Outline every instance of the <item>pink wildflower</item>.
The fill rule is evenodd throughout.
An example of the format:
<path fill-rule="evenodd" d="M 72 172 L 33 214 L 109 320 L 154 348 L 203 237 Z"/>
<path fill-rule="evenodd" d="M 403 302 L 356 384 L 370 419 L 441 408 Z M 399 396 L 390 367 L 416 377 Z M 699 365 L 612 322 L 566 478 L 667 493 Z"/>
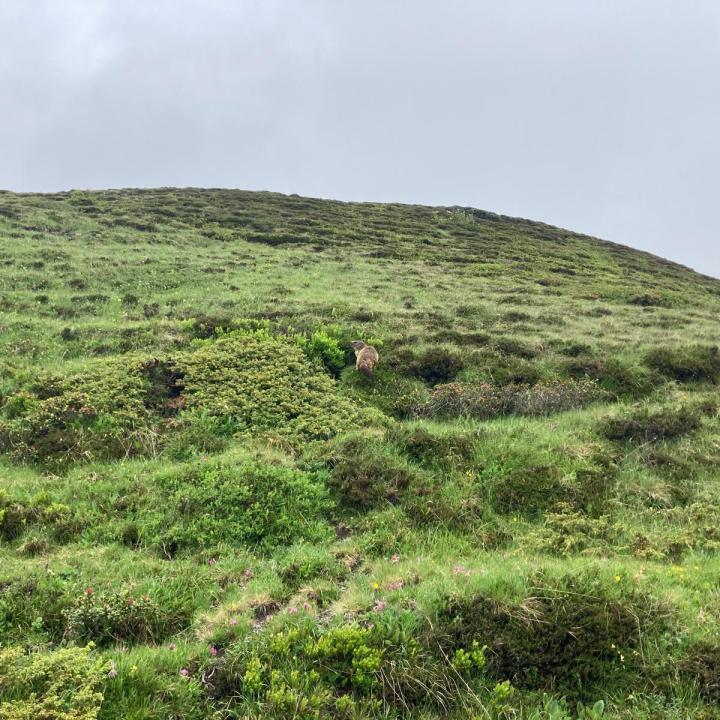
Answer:
<path fill-rule="evenodd" d="M 391 560 L 392 563 L 396 563 L 399 562 L 399 556 L 397 553 L 392 555 Z"/>
<path fill-rule="evenodd" d="M 211 645 L 209 649 L 210 653 L 212 657 L 216 657 L 218 654 L 218 650 L 216 646 L 212 645 Z"/>
<path fill-rule="evenodd" d="M 303 604 L 303 608 L 305 611 L 309 611 L 311 609 L 311 605 L 307 602 L 304 602 Z"/>
<path fill-rule="evenodd" d="M 208 560 L 208 564 L 211 566 L 215 565 L 217 563 L 217 559 L 215 558 L 209 558 Z"/>
<path fill-rule="evenodd" d="M 186 668 L 182 668 L 179 672 L 179 674 L 183 677 L 187 677 L 189 676 L 189 672 Z"/>
<path fill-rule="evenodd" d="M 470 573 L 465 566 L 461 565 L 457 565 L 453 567 L 453 575 L 457 576 L 460 575 L 468 576 L 471 574 Z"/>
<path fill-rule="evenodd" d="M 233 626 L 237 625 L 238 620 L 236 619 L 238 618 L 234 617 L 230 619 L 229 623 L 232 627 Z"/>
<path fill-rule="evenodd" d="M 386 585 L 387 589 L 392 590 L 397 590 L 402 589 L 404 585 L 404 581 L 401 579 L 397 579 L 399 580 L 392 581 L 390 582 Z"/>
<path fill-rule="evenodd" d="M 376 612 L 382 612 L 386 607 L 386 602 L 383 600 L 378 600 L 375 605 L 373 609 Z"/>
<path fill-rule="evenodd" d="M 298 608 L 294 606 L 290 606 L 292 607 L 289 607 L 287 612 L 290 614 L 295 614 L 298 612 Z"/>

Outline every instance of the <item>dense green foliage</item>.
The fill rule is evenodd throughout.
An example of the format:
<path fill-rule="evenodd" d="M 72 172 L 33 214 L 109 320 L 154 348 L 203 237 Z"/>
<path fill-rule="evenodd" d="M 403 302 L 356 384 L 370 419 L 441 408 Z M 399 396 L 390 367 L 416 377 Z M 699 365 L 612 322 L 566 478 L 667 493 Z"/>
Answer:
<path fill-rule="evenodd" d="M 564 720 L 720 718 L 720 416 L 718 408 L 720 282 L 647 254 L 542 224 L 466 208 L 355 204 L 225 190 L 162 189 L 25 195 L 0 193 L 0 718 L 131 719 L 376 718 Z M 358 338 L 376 346 L 381 359 L 371 379 L 356 372 L 350 342 Z"/>

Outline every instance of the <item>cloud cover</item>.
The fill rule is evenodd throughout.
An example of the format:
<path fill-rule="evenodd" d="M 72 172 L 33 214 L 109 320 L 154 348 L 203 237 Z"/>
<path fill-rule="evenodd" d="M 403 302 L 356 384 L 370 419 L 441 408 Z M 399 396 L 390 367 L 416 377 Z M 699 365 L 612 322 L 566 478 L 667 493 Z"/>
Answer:
<path fill-rule="evenodd" d="M 720 277 L 720 244 L 714 210 L 720 190 L 720 4 L 714 0 L 544 0 L 363 0 L 33 0 L 0 1 L 0 188 L 33 191 L 84 188 L 175 185 L 265 189 L 331 198 L 465 205 L 542 220 L 654 252 Z"/>

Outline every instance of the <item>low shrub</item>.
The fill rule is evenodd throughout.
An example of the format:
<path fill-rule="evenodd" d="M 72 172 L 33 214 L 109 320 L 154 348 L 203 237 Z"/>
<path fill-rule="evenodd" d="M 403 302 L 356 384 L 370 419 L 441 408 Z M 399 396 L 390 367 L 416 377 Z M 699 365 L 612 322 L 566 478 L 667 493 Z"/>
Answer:
<path fill-rule="evenodd" d="M 654 442 L 676 438 L 693 432 L 701 426 L 702 414 L 697 407 L 687 405 L 683 406 L 654 409 L 647 407 L 635 408 L 621 415 L 605 419 L 601 426 L 601 432 L 607 439 L 619 441 Z"/>
<path fill-rule="evenodd" d="M 305 543 L 297 543 L 288 549 L 282 556 L 279 562 L 279 573 L 285 583 L 295 589 L 311 580 L 318 578 L 328 579 L 337 582 L 347 577 L 348 571 L 347 567 L 341 562 L 327 549 Z"/>
<path fill-rule="evenodd" d="M 211 415 L 201 410 L 182 411 L 181 416 L 173 420 L 163 444 L 163 454 L 167 457 L 174 460 L 189 460 L 199 455 L 218 453 L 226 449 L 230 441 L 239 428 L 231 417 Z"/>
<path fill-rule="evenodd" d="M 64 612 L 68 605 L 68 586 L 66 581 L 62 578 L 44 571 L 40 573 L 14 573 L 0 576 L 0 643 L 7 645 L 36 643 L 59 642 L 63 637 L 65 625 Z"/>
<path fill-rule="evenodd" d="M 377 408 L 384 413 L 398 419 L 403 419 L 413 416 L 418 405 L 426 401 L 428 394 L 428 387 L 419 380 L 402 375 L 390 369 L 386 366 L 380 365 L 374 371 L 370 382 L 353 368 L 346 371 L 343 376 L 343 383 L 357 396 L 364 402 Z"/>
<path fill-rule="evenodd" d="M 636 651 L 644 637 L 658 637 L 669 625 L 669 613 L 650 597 L 636 590 L 622 600 L 610 595 L 600 578 L 589 575 L 567 575 L 558 579 L 548 579 L 541 575 L 531 580 L 532 594 L 517 602 L 500 601 L 480 593 L 467 596 L 450 596 L 438 614 L 435 624 L 436 639 L 444 648 L 468 647 L 475 639 L 488 644 L 487 659 L 488 670 L 498 679 L 510 679 L 515 685 L 535 689 L 554 688 L 587 699 L 595 683 L 607 683 L 613 676 L 641 671 L 640 656 Z"/>
<path fill-rule="evenodd" d="M 501 386 L 510 385 L 532 385 L 542 381 L 545 377 L 544 371 L 539 364 L 535 361 L 513 355 L 509 355 L 501 352 L 497 350 L 484 350 L 474 356 L 473 361 L 473 369 L 479 378 L 489 384 Z"/>
<path fill-rule="evenodd" d="M 205 672 L 207 691 L 216 703 L 230 707 L 238 716 L 280 719 L 289 717 L 320 720 L 387 716 L 394 708 L 411 713 L 421 706 L 447 709 L 459 705 L 479 707 L 476 696 L 463 694 L 469 680 L 481 675 L 485 660 L 482 648 L 476 643 L 456 647 L 446 657 L 422 642 L 423 620 L 410 610 L 383 608 L 354 621 L 324 626 L 302 616 L 279 632 L 254 635 L 230 646 Z"/>
<path fill-rule="evenodd" d="M 319 329 L 312 333 L 309 337 L 301 335 L 295 336 L 295 341 L 308 357 L 322 366 L 333 376 L 338 377 L 345 366 L 347 353 L 340 345 L 340 341 L 323 330 Z"/>
<path fill-rule="evenodd" d="M 688 681 L 696 685 L 701 696 L 706 699 L 715 703 L 720 703 L 720 645 L 707 640 L 703 640 L 693 645 L 681 663 L 681 671 Z"/>
<path fill-rule="evenodd" d="M 608 497 L 616 483 L 617 470 L 601 451 L 589 452 L 586 445 L 569 445 L 564 438 L 558 438 L 558 443 L 547 440 L 545 446 L 539 446 L 524 434 L 493 433 L 480 445 L 477 465 L 472 474 L 476 494 L 484 498 L 497 512 L 535 516 L 544 511 L 560 512 L 559 507 L 570 507 L 596 516 L 602 512 Z"/>
<path fill-rule="evenodd" d="M 487 419 L 511 413 L 533 416 L 540 416 L 570 410 L 582 408 L 606 398 L 606 393 L 592 380 L 568 380 L 564 381 L 539 383 L 531 386 L 515 385 L 499 386 L 495 385 L 454 383 L 436 386 L 428 402 L 416 410 L 417 414 L 421 416 L 472 417 L 480 419 Z"/>
<path fill-rule="evenodd" d="M 647 293 L 632 295 L 627 301 L 629 305 L 633 305 L 643 307 L 660 307 L 669 308 L 676 304 L 672 298 L 666 295 Z"/>
<path fill-rule="evenodd" d="M 489 334 L 477 332 L 462 332 L 455 330 L 442 330 L 433 334 L 431 338 L 434 342 L 441 343 L 452 343 L 461 346 L 467 345 L 474 346 L 483 346 L 489 343 L 491 338 Z"/>
<path fill-rule="evenodd" d="M 92 588 L 87 588 L 65 612 L 66 637 L 76 642 L 92 641 L 101 647 L 115 643 L 156 642 L 178 630 L 177 618 L 172 618 L 147 596 L 136 597 L 122 590 L 96 594 Z"/>
<path fill-rule="evenodd" d="M 29 654 L 21 647 L 0 648 L 0 717 L 10 720 L 20 720 L 60 718 L 64 720 L 96 720 L 104 697 L 103 688 L 108 670 L 107 663 L 93 654 L 89 647 L 60 648 L 52 652 L 34 652 Z"/>
<path fill-rule="evenodd" d="M 393 447 L 386 444 L 379 438 L 360 435 L 353 435 L 339 440 L 331 449 L 327 461 L 331 471 L 329 482 L 331 489 L 337 494 L 341 504 L 354 509 L 368 509 L 388 502 L 394 504 L 412 487 L 422 483 L 422 476 L 419 470 L 408 463 Z"/>
<path fill-rule="evenodd" d="M 484 487 L 492 506 L 500 513 L 521 512 L 527 514 L 534 514 L 553 506 L 558 502 L 567 498 L 571 488 L 564 483 L 562 473 L 553 466 L 537 465 L 512 469 L 505 472 L 489 475 L 484 482 Z"/>
<path fill-rule="evenodd" d="M 555 511 L 544 514 L 543 525 L 532 534 L 525 543 L 527 547 L 544 552 L 548 552 L 565 557 L 578 553 L 584 553 L 594 548 L 601 549 L 606 548 L 610 545 L 617 534 L 617 530 L 610 524 L 610 516 L 606 515 L 592 517 L 583 512 L 576 511 L 570 503 L 561 503 Z"/>
<path fill-rule="evenodd" d="M 510 412 L 510 395 L 505 388 L 487 384 L 475 385 L 460 383 L 452 383 L 436 386 L 427 402 L 416 409 L 416 415 L 421 416 L 460 417 L 465 416 L 486 419 Z"/>
<path fill-rule="evenodd" d="M 267 547 L 286 544 L 299 540 L 318 541 L 329 537 L 330 530 L 323 518 L 332 508 L 322 477 L 283 466 L 264 464 L 253 460 L 235 461 L 231 458 L 220 457 L 177 466 L 158 474 L 154 480 L 165 498 L 160 508 L 153 503 L 133 511 L 133 516 L 142 543 L 159 548 L 166 555 L 173 555 L 181 550 L 201 547 L 209 548 L 222 544 Z"/>
<path fill-rule="evenodd" d="M 435 435 L 420 427 L 409 428 L 398 423 L 391 425 L 384 434 L 355 434 L 339 438 L 328 448 L 321 450 L 319 458 L 330 468 L 329 485 L 342 507 L 363 511 L 385 507 L 404 512 L 403 519 L 418 525 L 429 523 L 443 523 L 447 528 L 464 529 L 476 524 L 481 514 L 480 500 L 474 492 L 468 469 L 472 466 L 478 434 L 469 432 Z M 369 519 L 367 525 L 357 530 L 377 535 L 373 519 Z M 383 527 L 378 534 L 395 537 L 394 532 L 387 533 Z M 461 475 L 455 471 L 463 467 L 467 471 Z M 374 513 L 373 518 L 382 517 L 381 513 Z"/>
<path fill-rule="evenodd" d="M 0 452 L 9 452 L 16 460 L 44 462 L 60 467 L 76 461 L 158 454 L 175 428 L 199 430 L 201 444 L 215 450 L 206 433 L 211 418 L 220 418 L 213 425 L 222 432 L 268 431 L 296 441 L 329 437 L 348 428 L 363 415 L 351 401 L 339 395 L 335 382 L 311 362 L 291 340 L 271 338 L 266 331 L 225 335 L 214 341 L 197 341 L 196 349 L 163 359 L 134 356 L 88 363 L 84 372 L 60 379 L 39 377 L 29 384 L 29 390 L 18 391 L 5 400 L 0 417 Z M 199 427 L 198 415 L 203 417 L 204 429 Z M 185 423 L 186 410 L 193 415 Z"/>
<path fill-rule="evenodd" d="M 242 320 L 231 314 L 227 313 L 205 313 L 196 315 L 186 322 L 189 324 L 190 333 L 194 338 L 205 339 L 217 337 L 229 332 L 240 330 L 253 331 L 263 329 L 267 329 L 267 323 L 254 322 L 250 321 Z"/>
<path fill-rule="evenodd" d="M 328 438 L 352 425 L 362 415 L 350 401 L 340 395 L 333 380 L 311 363 L 299 348 L 289 340 L 271 338 L 265 333 L 230 335 L 200 344 L 196 350 L 178 355 L 174 366 L 182 377 L 183 395 L 187 408 L 201 410 L 211 416 L 231 417 L 240 431 L 271 431 L 289 438 L 301 440 Z"/>
<path fill-rule="evenodd" d="M 581 356 L 587 356 L 591 350 L 590 346 L 583 343 L 567 340 L 565 341 L 556 341 L 550 343 L 554 350 L 561 355 L 571 358 L 575 358 Z"/>
<path fill-rule="evenodd" d="M 680 382 L 707 381 L 716 384 L 720 381 L 720 348 L 716 346 L 689 345 L 687 346 L 671 348 L 667 347 L 658 347 L 648 352 L 645 357 L 646 364 L 651 368 L 658 371 L 667 377 Z"/>
<path fill-rule="evenodd" d="M 566 362 L 564 368 L 568 375 L 576 380 L 587 379 L 596 381 L 599 387 L 617 397 L 636 398 L 644 397 L 652 393 L 657 388 L 657 380 L 654 374 L 637 365 L 628 363 L 618 359 L 603 359 L 580 355 Z"/>
<path fill-rule="evenodd" d="M 430 384 L 434 384 L 451 381 L 464 366 L 463 360 L 457 353 L 442 347 L 433 346 L 418 354 L 408 350 L 396 352 L 395 356 L 390 358 L 391 367 L 401 372 L 422 380 Z"/>
<path fill-rule="evenodd" d="M 514 412 L 522 415 L 535 416 L 541 416 L 564 411 L 580 409 L 607 399 L 607 393 L 595 382 L 591 380 L 581 380 L 577 381 L 567 380 L 569 381 L 546 382 L 537 384 L 519 392 L 514 404 Z"/>
<path fill-rule="evenodd" d="M 12 414 L 0 423 L 0 450 L 11 453 L 17 460 L 49 462 L 62 465 L 81 459 L 114 458 L 151 451 L 157 442 L 153 416 L 157 411 L 151 402 L 154 386 L 146 373 L 147 359 L 135 357 L 121 360 L 100 360 L 88 365 L 85 371 L 62 380 L 52 379 L 50 389 L 39 384 L 39 378 L 33 383 L 38 393 L 24 394 L 21 412 L 15 398 L 11 398 Z"/>
<path fill-rule="evenodd" d="M 448 432 L 441 434 L 435 434 L 422 427 L 408 425 L 401 423 L 396 423 L 389 428 L 386 438 L 400 447 L 411 458 L 416 461 L 430 466 L 443 465 L 453 467 L 466 464 L 473 459 L 478 432 Z"/>
<path fill-rule="evenodd" d="M 508 355 L 519 357 L 527 360 L 535 358 L 538 354 L 537 349 L 521 341 L 514 338 L 502 338 L 495 341 L 495 346 L 499 352 Z M 527 316 L 521 319 L 529 319 Z"/>
<path fill-rule="evenodd" d="M 401 506 L 386 505 L 382 508 L 354 518 L 351 526 L 354 535 L 358 536 L 358 548 L 364 554 L 376 557 L 388 557 L 399 550 L 406 538 L 411 526 L 409 518 Z"/>
<path fill-rule="evenodd" d="M 36 527 L 49 529 L 54 539 L 65 542 L 79 531 L 81 523 L 69 506 L 59 503 L 52 503 L 46 495 L 38 495 L 28 501 L 20 501 L 12 500 L 4 491 L 0 490 L 0 540 L 11 541 L 22 536 L 29 527 Z"/>

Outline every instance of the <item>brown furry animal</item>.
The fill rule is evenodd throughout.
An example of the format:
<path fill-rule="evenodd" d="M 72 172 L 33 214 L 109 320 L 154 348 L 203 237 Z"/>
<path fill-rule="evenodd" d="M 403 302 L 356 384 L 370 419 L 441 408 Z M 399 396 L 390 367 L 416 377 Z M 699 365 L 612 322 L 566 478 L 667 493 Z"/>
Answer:
<path fill-rule="evenodd" d="M 351 345 L 355 352 L 356 356 L 356 369 L 369 377 L 372 376 L 373 370 L 379 359 L 379 356 L 375 348 L 360 341 L 353 341 Z"/>

